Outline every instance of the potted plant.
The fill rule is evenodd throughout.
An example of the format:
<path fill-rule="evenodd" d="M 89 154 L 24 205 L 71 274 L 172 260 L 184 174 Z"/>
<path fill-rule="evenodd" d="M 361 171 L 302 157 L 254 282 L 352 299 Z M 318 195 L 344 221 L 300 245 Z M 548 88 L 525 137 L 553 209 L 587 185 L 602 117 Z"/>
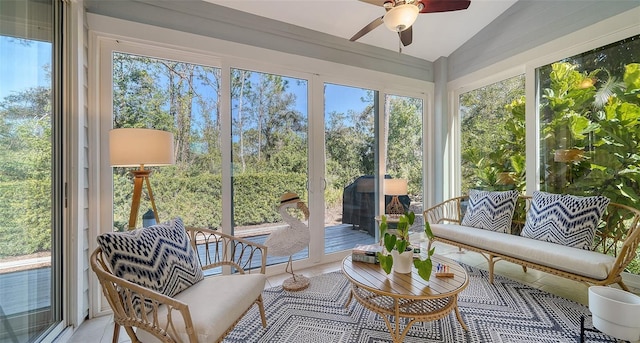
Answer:
<path fill-rule="evenodd" d="M 411 211 L 399 216 L 396 232 L 395 234 L 388 231 L 387 217 L 383 215 L 381 218 L 380 229 L 380 235 L 385 251 L 377 253 L 380 264 L 384 271 L 388 274 L 393 270 L 399 273 L 410 273 L 412 264 L 418 270 L 418 274 L 426 281 L 429 281 L 432 269 L 432 264 L 431 257 L 436 249 L 431 247 L 433 236 L 429 223 L 425 221 L 425 234 L 429 241 L 427 252 L 427 256 L 425 260 L 418 258 L 414 260 L 413 255 L 413 249 L 410 244 L 409 239 L 409 229 L 414 222 L 416 214 Z"/>

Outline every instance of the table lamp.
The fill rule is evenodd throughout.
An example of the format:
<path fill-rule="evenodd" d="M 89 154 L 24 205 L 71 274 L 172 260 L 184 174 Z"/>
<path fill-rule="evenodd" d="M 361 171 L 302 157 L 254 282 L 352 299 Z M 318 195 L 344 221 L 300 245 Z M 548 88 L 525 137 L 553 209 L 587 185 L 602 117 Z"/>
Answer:
<path fill-rule="evenodd" d="M 145 169 L 145 166 L 155 166 L 170 165 L 174 163 L 174 157 L 173 134 L 169 132 L 160 130 L 137 128 L 120 128 L 112 129 L 109 133 L 110 164 L 115 167 L 138 167 L 138 169 L 129 171 L 134 177 L 134 188 L 129 223 L 130 230 L 135 228 L 139 209 L 143 183 L 145 183 L 157 224 L 159 223 L 158 214 L 155 204 L 150 184 L 149 177 L 152 171 Z"/>
<path fill-rule="evenodd" d="M 404 214 L 405 209 L 398 197 L 400 195 L 407 195 L 408 190 L 407 186 L 408 182 L 406 179 L 384 179 L 384 191 L 385 195 L 389 195 L 393 197 L 390 202 L 386 207 L 385 213 L 393 215 L 399 215 Z"/>

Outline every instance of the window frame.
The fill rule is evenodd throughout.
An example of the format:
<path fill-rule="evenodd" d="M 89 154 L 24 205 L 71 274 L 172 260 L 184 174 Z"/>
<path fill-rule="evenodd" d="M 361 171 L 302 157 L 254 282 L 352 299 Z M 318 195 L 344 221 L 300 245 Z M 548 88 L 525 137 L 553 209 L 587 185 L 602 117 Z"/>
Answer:
<path fill-rule="evenodd" d="M 91 165 L 95 167 L 90 188 L 95 188 L 94 198 L 98 200 L 90 211 L 91 221 L 97 225 L 89 234 L 90 251 L 96 248 L 96 236 L 111 227 L 112 213 L 112 180 L 108 177 L 111 167 L 107 159 L 99 156 L 108 156 L 108 132 L 112 125 L 112 72 L 110 60 L 113 51 L 201 64 L 219 68 L 221 75 L 220 102 L 221 126 L 228 129 L 222 132 L 222 159 L 227 165 L 222 168 L 222 180 L 231 180 L 231 130 L 230 77 L 232 68 L 242 69 L 308 80 L 308 105 L 309 182 L 309 204 L 324 204 L 323 186 L 324 170 L 324 159 L 318 157 L 324 150 L 324 118 L 317 113 L 324 113 L 323 96 L 323 83 L 330 83 L 370 89 L 378 91 L 379 104 L 384 105 L 383 96 L 387 94 L 420 98 L 423 102 L 423 129 L 423 141 L 428 153 L 423 154 L 423 167 L 423 182 L 430 181 L 423 186 L 425 208 L 432 203 L 427 201 L 435 196 L 426 190 L 433 189 L 433 163 L 429 163 L 433 136 L 433 83 L 309 58 L 252 47 L 244 46 L 211 38 L 96 15 L 88 13 L 90 49 L 89 85 L 96 88 L 90 96 L 90 117 L 95 123 L 91 125 L 89 134 L 96 153 L 89 157 Z M 324 255 L 324 238 L 322 230 L 311 230 L 311 241 L 308 258 L 296 261 L 296 268 L 306 268 L 322 263 L 340 261 L 349 251 Z M 91 280 L 93 313 L 100 314 L 108 311 L 109 307 L 97 290 L 97 280 Z M 312 205 L 309 226 L 314 227 L 323 227 L 323 208 Z M 223 202 L 222 232 L 231 232 L 231 202 Z M 283 265 L 267 266 L 267 274 L 283 273 Z M 231 182 L 223 182 L 222 191 L 223 197 L 231 197 Z M 384 109 L 379 109 L 379 116 L 384 116 Z"/>

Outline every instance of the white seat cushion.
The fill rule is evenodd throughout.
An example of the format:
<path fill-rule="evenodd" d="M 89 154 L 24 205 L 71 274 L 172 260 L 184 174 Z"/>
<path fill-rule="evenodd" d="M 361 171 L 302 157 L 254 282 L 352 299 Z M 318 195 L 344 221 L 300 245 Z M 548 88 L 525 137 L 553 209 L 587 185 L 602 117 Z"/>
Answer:
<path fill-rule="evenodd" d="M 266 278 L 264 274 L 241 274 L 232 275 L 210 276 L 178 294 L 174 298 L 188 304 L 196 334 L 200 343 L 209 342 L 216 342 L 221 335 L 249 308 L 264 289 Z M 174 313 L 172 317 L 176 328 L 183 342 L 189 342 L 182 318 L 178 313 Z M 160 342 L 156 337 L 143 330 L 137 330 L 136 336 L 143 342 Z M 162 305 L 159 309 L 159 319 L 161 328 L 166 324 L 166 307 Z"/>
<path fill-rule="evenodd" d="M 508 234 L 452 224 L 431 224 L 431 230 L 435 236 L 466 244 L 480 249 L 497 253 L 560 270 L 600 280 L 605 279 L 611 270 L 615 261 L 615 257 L 592 251 L 570 247 L 544 241 Z"/>

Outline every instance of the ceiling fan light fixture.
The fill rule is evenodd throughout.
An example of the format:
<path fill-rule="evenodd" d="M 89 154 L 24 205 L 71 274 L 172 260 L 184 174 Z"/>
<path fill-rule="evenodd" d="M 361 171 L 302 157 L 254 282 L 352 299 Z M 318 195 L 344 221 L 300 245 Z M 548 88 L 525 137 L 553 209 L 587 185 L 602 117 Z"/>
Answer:
<path fill-rule="evenodd" d="M 416 5 L 410 4 L 405 3 L 405 4 L 395 6 L 388 11 L 384 16 L 383 20 L 386 27 L 390 30 L 394 32 L 400 32 L 405 30 L 411 26 L 416 20 L 419 13 L 419 9 Z"/>

